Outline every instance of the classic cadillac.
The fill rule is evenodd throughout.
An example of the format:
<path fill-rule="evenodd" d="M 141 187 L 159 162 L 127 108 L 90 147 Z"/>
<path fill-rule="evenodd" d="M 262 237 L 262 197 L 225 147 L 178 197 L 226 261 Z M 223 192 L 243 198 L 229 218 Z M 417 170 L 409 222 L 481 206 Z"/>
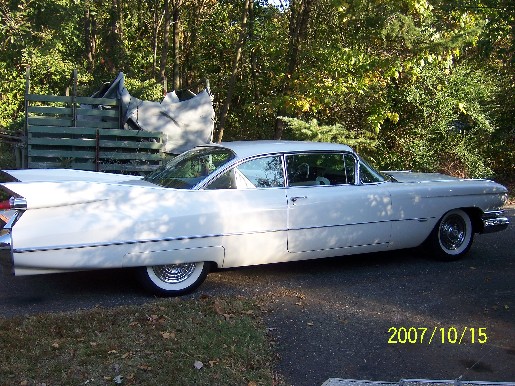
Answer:
<path fill-rule="evenodd" d="M 474 234 L 504 230 L 509 222 L 500 209 L 507 199 L 507 188 L 492 181 L 453 178 L 442 174 L 402 172 L 379 173 L 347 146 L 338 144 L 280 141 L 259 141 L 202 145 L 175 158 L 163 167 L 144 178 L 140 177 L 71 170 L 8 170 L 3 172 L 4 182 L 0 186 L 11 198 L 0 203 L 0 263 L 5 274 L 24 275 L 112 268 L 136 267 L 141 281 L 147 288 L 160 295 L 179 295 L 195 290 L 203 281 L 212 266 L 224 268 L 364 253 L 422 246 L 440 260 L 460 259 L 470 249 Z"/>

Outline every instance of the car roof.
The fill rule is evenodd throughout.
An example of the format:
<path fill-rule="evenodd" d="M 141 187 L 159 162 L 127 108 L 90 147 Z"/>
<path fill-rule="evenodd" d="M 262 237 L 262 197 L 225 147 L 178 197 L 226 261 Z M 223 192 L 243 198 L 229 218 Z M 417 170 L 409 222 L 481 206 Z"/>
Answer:
<path fill-rule="evenodd" d="M 295 141 L 261 140 L 259 141 L 244 141 L 224 142 L 216 144 L 201 145 L 203 146 L 224 147 L 233 151 L 237 156 L 237 158 L 241 159 L 253 156 L 265 154 L 285 153 L 311 151 L 339 151 L 352 152 L 352 150 L 349 146 L 340 144 L 317 142 Z"/>

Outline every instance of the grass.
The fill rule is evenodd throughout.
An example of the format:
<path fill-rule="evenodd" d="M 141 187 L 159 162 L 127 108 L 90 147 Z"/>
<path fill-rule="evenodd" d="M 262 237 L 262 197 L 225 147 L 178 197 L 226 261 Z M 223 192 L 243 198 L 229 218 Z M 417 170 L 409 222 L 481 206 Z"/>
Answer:
<path fill-rule="evenodd" d="M 205 298 L 198 300 L 167 299 L 143 306 L 133 306 L 110 309 L 97 309 L 61 314 L 47 314 L 9 319 L 0 319 L 0 385 L 146 385 L 275 385 L 273 370 L 274 358 L 257 303 L 242 298 Z"/>

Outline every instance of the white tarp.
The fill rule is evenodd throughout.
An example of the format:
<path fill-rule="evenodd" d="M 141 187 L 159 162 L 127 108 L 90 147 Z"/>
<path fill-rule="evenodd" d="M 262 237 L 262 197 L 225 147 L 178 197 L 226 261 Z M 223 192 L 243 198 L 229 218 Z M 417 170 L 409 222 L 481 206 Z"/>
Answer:
<path fill-rule="evenodd" d="M 107 91 L 103 93 L 102 97 L 118 98 L 122 105 L 122 122 L 124 126 L 154 132 L 163 132 L 165 139 L 163 151 L 176 154 L 190 149 L 198 145 L 211 142 L 214 128 L 214 121 L 215 115 L 210 94 L 205 90 L 187 100 L 180 101 L 175 92 L 168 93 L 161 102 L 144 101 L 130 95 L 129 91 L 124 86 L 124 74 L 120 72 L 116 79 L 112 82 Z"/>

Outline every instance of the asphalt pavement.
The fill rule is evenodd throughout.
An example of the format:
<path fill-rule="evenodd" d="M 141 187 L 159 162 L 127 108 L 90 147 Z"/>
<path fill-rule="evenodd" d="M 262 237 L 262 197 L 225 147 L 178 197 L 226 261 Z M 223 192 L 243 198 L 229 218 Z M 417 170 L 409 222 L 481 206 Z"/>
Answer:
<path fill-rule="evenodd" d="M 299 386 L 320 385 L 329 378 L 354 379 L 394 382 L 404 379 L 457 379 L 475 381 L 515 382 L 515 209 L 507 210 L 511 222 L 507 231 L 477 236 L 468 257 L 458 261 L 447 263 L 435 261 L 418 249 L 227 270 L 211 273 L 206 281 L 192 297 L 227 295 L 265 298 L 267 311 L 264 315 L 267 330 L 278 354 L 277 371 L 288 384 Z M 0 277 L 0 316 L 7 317 L 45 312 L 74 311 L 98 306 L 105 307 L 144 303 L 154 300 L 141 290 L 130 271 L 117 270 L 23 277 Z"/>

